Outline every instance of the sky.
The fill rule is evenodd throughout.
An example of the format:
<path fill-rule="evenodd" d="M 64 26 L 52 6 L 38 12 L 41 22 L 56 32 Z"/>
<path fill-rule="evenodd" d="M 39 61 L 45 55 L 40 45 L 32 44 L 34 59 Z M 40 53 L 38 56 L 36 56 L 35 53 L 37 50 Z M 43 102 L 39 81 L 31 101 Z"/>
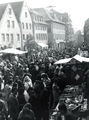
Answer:
<path fill-rule="evenodd" d="M 45 8 L 49 6 L 54 6 L 53 9 L 54 9 L 61 13 L 67 12 L 69 15 L 72 21 L 72 24 L 75 31 L 79 30 L 83 30 L 84 24 L 86 19 L 87 20 L 89 17 L 89 0 L 23 0 L 26 1 L 28 6 L 31 8 L 36 8 L 43 7 Z M 10 2 L 17 1 L 22 1 L 20 0 L 0 0 L 0 3 Z"/>

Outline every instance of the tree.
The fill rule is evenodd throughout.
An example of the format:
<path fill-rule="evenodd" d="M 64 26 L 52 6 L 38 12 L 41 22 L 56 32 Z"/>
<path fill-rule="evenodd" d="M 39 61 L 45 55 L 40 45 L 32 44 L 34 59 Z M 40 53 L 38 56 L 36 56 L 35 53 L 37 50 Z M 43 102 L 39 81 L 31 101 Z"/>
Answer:
<path fill-rule="evenodd" d="M 74 47 L 78 48 L 82 48 L 81 47 L 84 41 L 84 37 L 79 29 L 74 35 L 73 40 L 74 38 L 73 42 L 74 40 Z"/>
<path fill-rule="evenodd" d="M 31 51 L 30 50 L 35 48 L 36 47 L 36 43 L 34 39 L 33 38 L 32 34 L 29 34 L 27 39 L 25 43 L 25 47 L 24 45 L 25 50 Z"/>
<path fill-rule="evenodd" d="M 86 46 L 86 48 L 89 48 L 89 18 L 85 21 L 84 28 L 84 42 Z"/>

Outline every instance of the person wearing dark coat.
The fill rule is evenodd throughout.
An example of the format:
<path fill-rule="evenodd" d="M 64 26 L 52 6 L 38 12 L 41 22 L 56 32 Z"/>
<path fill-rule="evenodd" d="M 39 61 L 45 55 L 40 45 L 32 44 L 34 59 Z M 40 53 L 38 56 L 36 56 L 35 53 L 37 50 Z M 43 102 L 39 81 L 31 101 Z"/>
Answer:
<path fill-rule="evenodd" d="M 77 117 L 75 115 L 68 111 L 66 105 L 63 103 L 61 103 L 61 105 L 60 103 L 58 107 L 59 111 L 59 112 L 57 116 L 57 120 L 77 120 Z"/>
<path fill-rule="evenodd" d="M 0 93 L 0 120 L 8 120 L 8 112 L 5 101 L 4 101 L 2 97 L 2 93 Z"/>
<path fill-rule="evenodd" d="M 43 119 L 44 120 L 48 120 L 49 118 L 49 91 L 48 93 L 47 89 L 44 88 L 44 85 L 42 81 L 36 81 L 34 87 L 34 93 L 30 98 L 29 102 L 31 103 L 32 107 L 33 110 L 36 118 L 36 120 L 40 120 Z"/>
<path fill-rule="evenodd" d="M 20 112 L 18 116 L 18 119 L 16 120 L 35 120 L 35 116 L 33 110 L 32 109 L 32 105 L 30 103 L 26 103 L 23 107 L 23 108 Z"/>
<path fill-rule="evenodd" d="M 13 120 L 17 120 L 18 115 L 19 111 L 19 105 L 18 100 L 16 96 L 17 94 L 17 89 L 15 84 L 13 88 L 12 86 L 12 90 L 11 94 L 10 94 L 7 102 L 8 106 L 8 112 L 10 116 L 11 119 Z"/>
<path fill-rule="evenodd" d="M 17 120 L 35 120 L 35 117 L 33 111 L 28 109 L 29 108 L 23 108 L 19 115 Z"/>
<path fill-rule="evenodd" d="M 24 88 L 22 87 L 18 89 L 18 94 L 17 98 L 19 103 L 19 111 L 21 111 L 23 107 L 26 103 L 25 97 L 24 94 Z"/>

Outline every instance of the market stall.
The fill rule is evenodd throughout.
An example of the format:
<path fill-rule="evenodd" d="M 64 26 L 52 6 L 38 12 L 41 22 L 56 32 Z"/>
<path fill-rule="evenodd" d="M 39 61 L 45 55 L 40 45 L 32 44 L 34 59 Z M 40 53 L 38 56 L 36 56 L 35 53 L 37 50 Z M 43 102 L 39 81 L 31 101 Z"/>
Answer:
<path fill-rule="evenodd" d="M 12 54 L 19 55 L 27 53 L 27 51 L 23 51 L 16 49 L 12 48 L 8 48 L 8 49 L 1 50 L 0 53 Z"/>
<path fill-rule="evenodd" d="M 87 65 L 85 69 L 83 65 L 87 63 L 88 64 L 89 62 L 89 58 L 78 56 L 80 55 L 76 55 L 71 58 L 63 59 L 62 59 L 54 63 L 56 65 L 64 64 L 62 65 L 64 66 L 68 66 L 67 67 L 67 70 L 65 70 L 65 74 L 67 72 L 66 76 L 67 74 L 68 76 L 69 69 L 70 67 L 70 72 L 69 76 L 72 76 L 70 77 L 71 79 L 72 84 L 74 81 L 74 84 L 68 85 L 67 84 L 64 90 L 60 96 L 59 97 L 59 102 L 54 111 L 52 114 L 52 119 L 55 119 L 55 115 L 56 117 L 59 110 L 58 109 L 59 104 L 62 102 L 64 102 L 66 105 L 68 110 L 72 112 L 77 115 L 81 114 L 80 115 L 80 117 L 83 117 L 86 113 L 86 111 L 89 111 L 88 108 L 88 100 L 86 96 L 85 97 L 86 85 L 86 75 L 84 79 L 84 76 L 86 72 L 85 72 L 86 70 L 88 74 L 89 72 L 88 72 L 89 70 L 88 65 Z M 83 116 L 82 114 L 83 112 Z M 64 68 L 65 69 L 66 67 Z"/>
<path fill-rule="evenodd" d="M 86 113 L 87 109 L 87 100 L 88 99 L 84 98 L 83 91 L 83 87 L 81 86 L 66 86 L 66 87 L 63 92 L 59 98 L 59 102 L 56 107 L 53 111 L 53 112 L 50 119 L 52 120 L 56 119 L 57 115 L 58 117 L 59 112 L 60 112 L 58 108 L 59 104 L 64 103 L 65 103 L 66 107 L 67 105 L 67 110 L 71 112 L 77 116 L 77 117 L 81 117 L 82 118 Z M 83 116 L 82 115 L 83 112 Z"/>
<path fill-rule="evenodd" d="M 62 59 L 59 60 L 54 63 L 56 65 L 61 64 L 65 64 L 70 62 L 74 60 L 75 60 L 81 63 L 84 62 L 89 62 L 89 58 L 83 57 L 81 57 L 81 56 L 77 54 L 78 55 L 73 56 L 72 58 L 68 58 Z"/>

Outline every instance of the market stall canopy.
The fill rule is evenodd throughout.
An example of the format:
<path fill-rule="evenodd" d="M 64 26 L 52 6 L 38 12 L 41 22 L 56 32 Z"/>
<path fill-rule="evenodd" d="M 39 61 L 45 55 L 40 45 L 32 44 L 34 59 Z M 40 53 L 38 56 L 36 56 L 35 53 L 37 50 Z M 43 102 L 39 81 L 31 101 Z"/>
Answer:
<path fill-rule="evenodd" d="M 73 58 L 72 56 L 72 61 L 74 59 L 80 62 L 84 61 L 83 60 L 82 57 L 77 54 L 77 56 L 76 54 Z"/>
<path fill-rule="evenodd" d="M 48 48 L 48 45 L 43 43 L 36 43 L 43 48 Z"/>
<path fill-rule="evenodd" d="M 65 58 L 67 59 L 62 59 L 54 63 L 55 64 L 64 64 L 69 62 L 69 60 L 70 62 L 72 58 Z"/>
<path fill-rule="evenodd" d="M 8 48 L 8 49 L 1 50 L 0 53 L 4 53 L 11 54 L 23 54 L 27 53 L 27 51 L 23 51 L 12 48 Z"/>
<path fill-rule="evenodd" d="M 79 55 L 75 55 L 73 58 L 80 62 L 89 62 L 89 58 L 83 57 Z"/>
<path fill-rule="evenodd" d="M 75 57 L 62 59 L 54 63 L 55 64 L 63 64 L 71 62 L 69 63 L 75 63 L 77 61 L 82 63 L 83 62 L 89 62 L 89 58 L 83 57 L 81 57 L 81 56 L 77 54 L 78 55 L 73 56 Z"/>

